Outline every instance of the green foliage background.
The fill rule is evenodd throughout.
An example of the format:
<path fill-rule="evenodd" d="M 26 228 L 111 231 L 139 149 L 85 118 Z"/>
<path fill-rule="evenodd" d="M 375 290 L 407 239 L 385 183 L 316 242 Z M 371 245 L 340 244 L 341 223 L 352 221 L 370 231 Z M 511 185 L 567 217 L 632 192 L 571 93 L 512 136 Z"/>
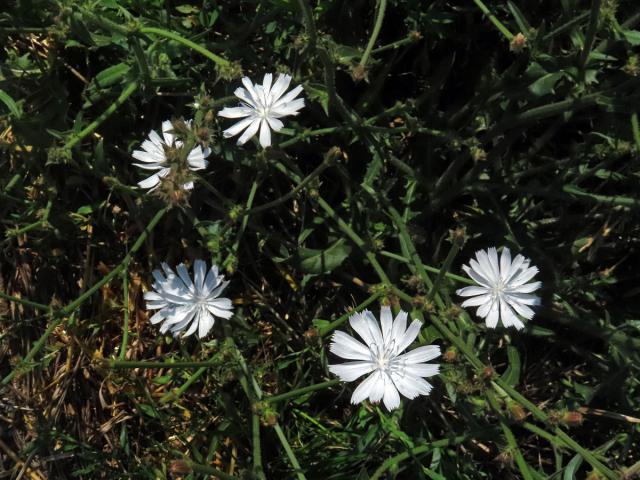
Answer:
<path fill-rule="evenodd" d="M 640 472 L 639 421 L 640 318 L 638 304 L 640 129 L 638 124 L 640 11 L 635 0 L 483 1 L 355 0 L 174 1 L 164 0 L 5 0 L 0 7 L 0 274 L 0 477 L 5 478 L 290 478 L 329 479 L 632 478 Z M 380 302 L 408 310 L 425 321 L 419 342 L 440 344 L 446 355 L 432 395 L 407 402 L 391 414 L 373 404 L 349 405 L 353 384 L 339 384 L 327 375 L 330 331 L 345 323 L 351 308 L 378 310 Z M 216 262 L 226 270 L 237 313 L 230 322 L 218 321 L 205 342 L 164 338 L 149 323 L 142 296 L 161 260 L 173 264 L 197 258 Z M 524 253 L 540 268 L 544 303 L 524 332 L 485 329 L 483 323 L 457 306 L 454 290 L 464 284 L 460 267 L 477 249 L 497 245 Z M 163 200 L 132 187 L 142 178 L 130 154 L 165 118 L 196 118 L 214 150 L 187 204 L 167 209 Z M 263 152 L 255 142 L 239 148 L 220 134 L 230 123 L 214 116 L 223 105 L 234 106 L 233 92 L 243 74 L 259 82 L 265 72 L 289 72 L 304 88 L 308 106 L 277 135 L 274 147 Z"/>

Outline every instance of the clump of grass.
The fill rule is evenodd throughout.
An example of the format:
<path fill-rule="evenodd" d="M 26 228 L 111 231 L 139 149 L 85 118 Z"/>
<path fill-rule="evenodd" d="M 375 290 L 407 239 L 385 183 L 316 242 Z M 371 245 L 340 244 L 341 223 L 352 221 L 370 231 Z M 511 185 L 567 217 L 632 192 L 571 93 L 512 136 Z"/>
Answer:
<path fill-rule="evenodd" d="M 0 217 L 3 227 L 0 263 L 0 470 L 18 478 L 362 478 L 632 478 L 638 471 L 640 333 L 638 329 L 638 181 L 640 142 L 637 71 L 640 17 L 631 1 L 495 2 L 420 2 L 405 0 L 366 2 L 163 2 L 9 1 L 0 19 Z M 418 343 L 441 345 L 444 365 L 432 391 L 389 412 L 372 403 L 350 404 L 352 389 L 329 374 L 329 335 L 355 312 L 381 305 L 407 310 L 424 324 Z M 161 260 L 174 265 L 202 258 L 219 265 L 233 282 L 225 293 L 234 301 L 234 317 L 218 322 L 204 340 L 164 337 L 150 324 L 143 297 Z M 540 270 L 543 303 L 524 330 L 492 329 L 461 308 L 454 292 L 469 283 L 460 268 L 474 252 L 496 244 L 527 255 Z M 266 150 L 254 141 L 239 147 L 224 138 L 218 111 L 235 103 L 233 94 L 243 73 L 257 80 L 270 71 L 286 73 L 304 87 L 305 109 L 288 121 Z M 192 194 L 172 203 L 134 187 L 143 178 L 130 157 L 147 134 L 167 119 L 194 119 L 194 139 L 212 149 L 207 168 L 197 172 Z"/>

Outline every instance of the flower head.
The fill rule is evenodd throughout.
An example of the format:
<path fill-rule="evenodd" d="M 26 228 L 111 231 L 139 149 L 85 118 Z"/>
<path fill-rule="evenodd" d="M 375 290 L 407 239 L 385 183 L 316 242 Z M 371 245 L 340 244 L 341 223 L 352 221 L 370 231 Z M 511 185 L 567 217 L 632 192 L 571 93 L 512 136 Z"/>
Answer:
<path fill-rule="evenodd" d="M 149 310 L 160 310 L 150 318 L 152 324 L 163 322 L 160 330 L 162 334 L 169 331 L 175 336 L 183 332 L 184 337 L 191 335 L 197 330 L 199 338 L 204 337 L 212 327 L 217 316 L 228 320 L 233 315 L 231 299 L 219 297 L 229 283 L 218 272 L 218 267 L 214 264 L 207 273 L 206 261 L 196 259 L 193 265 L 194 277 L 192 282 L 185 264 L 181 264 L 176 267 L 177 274 L 165 263 L 161 264 L 164 274 L 158 270 L 153 271 L 153 275 L 156 281 L 152 284 L 153 291 L 147 292 L 143 295 L 147 303 L 145 307 Z"/>
<path fill-rule="evenodd" d="M 462 302 L 462 307 L 478 306 L 477 315 L 486 320 L 486 325 L 490 328 L 495 328 L 499 319 L 505 327 L 513 326 L 517 329 L 524 329 L 524 323 L 519 319 L 518 315 L 528 319 L 533 318 L 534 312 L 529 306 L 540 305 L 540 298 L 531 294 L 542 286 L 540 281 L 528 283 L 538 272 L 537 266 L 530 267 L 530 260 L 519 254 L 512 261 L 509 248 L 504 248 L 499 260 L 496 248 L 490 248 L 486 250 L 476 251 L 476 260 L 470 259 L 470 266 L 464 265 L 462 269 L 479 285 L 467 287 L 457 290 L 457 294 L 466 297 L 472 297 Z"/>
<path fill-rule="evenodd" d="M 351 382 L 366 374 L 371 374 L 354 389 L 351 401 L 354 405 L 368 398 L 372 402 L 382 401 L 388 410 L 393 410 L 400 405 L 399 393 L 411 400 L 420 395 L 428 395 L 433 387 L 422 377 L 429 377 L 438 374 L 440 365 L 423 363 L 440 356 L 440 348 L 435 345 L 419 347 L 405 354 L 401 354 L 418 336 L 422 323 L 416 319 L 406 328 L 408 314 L 402 310 L 393 321 L 391 307 L 383 306 L 381 310 L 381 329 L 374 315 L 368 310 L 354 314 L 348 319 L 351 325 L 366 344 L 339 330 L 334 333 L 330 347 L 331 352 L 343 358 L 354 361 L 329 366 L 329 370 L 343 381 Z"/>
<path fill-rule="evenodd" d="M 183 146 L 183 142 L 175 138 L 173 131 L 174 127 L 171 121 L 167 120 L 162 123 L 162 137 L 154 130 L 150 131 L 148 139 L 143 142 L 141 146 L 142 150 L 136 150 L 132 153 L 133 158 L 141 162 L 132 164 L 146 170 L 156 170 L 155 174 L 137 183 L 141 188 L 153 190 L 158 187 L 162 178 L 167 176 L 178 168 L 181 155 L 180 150 Z M 198 145 L 193 148 L 186 157 L 187 169 L 193 171 L 204 169 L 209 163 L 204 159 L 210 155 L 210 149 Z M 188 180 L 181 187 L 187 190 L 193 188 L 193 182 Z M 186 121 L 185 125 L 190 128 L 191 121 Z"/>
<path fill-rule="evenodd" d="M 304 107 L 304 98 L 296 98 L 304 88 L 300 84 L 285 95 L 283 94 L 289 86 L 292 77 L 285 74 L 280 74 L 272 86 L 273 74 L 264 74 L 263 85 L 253 84 L 249 78 L 243 76 L 242 81 L 245 88 L 239 87 L 234 93 L 241 101 L 241 105 L 237 107 L 226 107 L 217 114 L 226 118 L 244 118 L 223 132 L 224 138 L 229 138 L 237 135 L 244 130 L 244 132 L 237 141 L 238 145 L 243 145 L 259 131 L 259 138 L 261 146 L 265 148 L 271 145 L 271 129 L 278 133 L 285 125 L 278 119 L 291 115 L 297 115 L 299 110 Z"/>

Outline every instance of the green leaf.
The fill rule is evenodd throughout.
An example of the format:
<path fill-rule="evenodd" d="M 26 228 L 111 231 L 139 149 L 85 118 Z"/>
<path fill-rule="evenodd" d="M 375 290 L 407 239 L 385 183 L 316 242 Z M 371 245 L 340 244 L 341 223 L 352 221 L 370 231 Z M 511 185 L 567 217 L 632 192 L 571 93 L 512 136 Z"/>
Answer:
<path fill-rule="evenodd" d="M 583 461 L 583 458 L 579 455 L 575 455 L 572 459 L 567 465 L 564 472 L 563 480 L 574 480 L 577 472 Z"/>
<path fill-rule="evenodd" d="M 351 246 L 347 244 L 343 238 L 334 243 L 325 250 L 303 248 L 299 248 L 297 254 L 297 259 L 299 263 L 299 268 L 305 273 L 316 274 L 329 273 L 342 264 L 343 261 L 347 258 L 351 251 Z"/>
<path fill-rule="evenodd" d="M 525 35 L 531 30 L 531 26 L 527 21 L 523 14 L 520 10 L 512 1 L 508 1 L 508 7 L 517 24 L 520 31 L 522 33 Z"/>
<path fill-rule="evenodd" d="M 19 105 L 15 102 L 11 96 L 4 91 L 5 90 L 0 89 L 0 100 L 6 105 L 10 112 L 14 117 L 19 119 L 22 115 L 22 111 Z"/>
<path fill-rule="evenodd" d="M 317 101 L 321 105 L 327 116 L 329 115 L 329 96 L 325 86 L 320 84 L 310 84 L 305 86 L 305 90 L 309 99 Z"/>
<path fill-rule="evenodd" d="M 514 346 L 510 345 L 507 348 L 508 366 L 503 375 L 502 374 L 502 379 L 511 386 L 515 386 L 519 383 L 521 367 L 521 362 L 519 354 L 517 349 Z"/>
<path fill-rule="evenodd" d="M 565 75 L 561 72 L 554 72 L 552 73 L 548 73 L 539 78 L 531 84 L 529 85 L 528 90 L 533 94 L 538 97 L 554 93 L 554 88 L 558 81 Z"/>
<path fill-rule="evenodd" d="M 622 32 L 627 42 L 633 46 L 637 46 L 640 45 L 640 31 L 634 30 L 625 30 Z"/>

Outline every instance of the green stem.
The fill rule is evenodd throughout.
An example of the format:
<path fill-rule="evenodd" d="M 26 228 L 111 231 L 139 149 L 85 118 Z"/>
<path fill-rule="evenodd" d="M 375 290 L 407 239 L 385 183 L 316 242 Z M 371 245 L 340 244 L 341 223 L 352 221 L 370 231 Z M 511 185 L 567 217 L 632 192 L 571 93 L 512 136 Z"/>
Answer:
<path fill-rule="evenodd" d="M 200 367 L 197 371 L 190 375 L 186 382 L 176 389 L 165 394 L 160 400 L 161 405 L 170 401 L 174 401 L 181 397 L 187 389 L 205 373 L 208 367 Z"/>
<path fill-rule="evenodd" d="M 245 211 L 245 215 L 248 215 L 261 212 L 269 209 L 281 204 L 294 197 L 296 194 L 302 190 L 325 170 L 331 164 L 328 162 L 322 162 L 321 164 L 291 191 L 279 198 Z"/>
<path fill-rule="evenodd" d="M 351 316 L 356 312 L 360 312 L 361 311 L 374 302 L 380 297 L 380 293 L 376 292 L 369 297 L 363 302 L 357 306 L 352 309 L 351 311 L 347 312 L 326 326 L 322 328 L 319 334 L 322 338 L 330 333 L 336 328 L 344 323 Z"/>
<path fill-rule="evenodd" d="M 105 358 L 105 367 L 115 369 L 134 369 L 136 368 L 151 369 L 165 368 L 174 369 L 204 368 L 219 365 L 220 361 L 205 360 L 207 361 L 182 361 L 178 362 L 164 361 L 140 361 L 130 360 L 112 359 L 106 360 Z"/>
<path fill-rule="evenodd" d="M 0 298 L 34 308 L 35 309 L 44 311 L 50 313 L 54 313 L 51 307 L 43 304 L 26 299 L 24 299 L 10 295 L 0 292 Z"/>
<path fill-rule="evenodd" d="M 240 480 L 240 478 L 235 476 L 230 475 L 214 467 L 209 466 L 196 463 L 186 459 L 182 461 L 184 461 L 191 470 L 196 473 L 202 473 L 211 475 L 215 477 L 220 480 Z"/>
<path fill-rule="evenodd" d="M 384 250 L 379 252 L 380 254 L 389 258 L 397 260 L 404 263 L 410 263 L 410 259 L 398 254 Z M 470 285 L 476 285 L 471 279 L 460 276 L 449 272 L 445 272 L 445 276 L 450 279 L 463 283 Z M 423 265 L 425 270 L 432 273 L 439 274 L 441 271 L 441 269 L 424 264 Z"/>
<path fill-rule="evenodd" d="M 631 116 L 631 125 L 632 133 L 636 147 L 637 153 L 640 153 L 640 130 L 638 118 L 638 113 L 634 112 Z"/>
<path fill-rule="evenodd" d="M 414 43 L 420 39 L 420 36 L 414 34 L 410 34 L 410 35 L 404 38 L 379 47 L 372 50 L 370 54 L 376 54 L 381 53 L 388 50 L 393 50 L 405 45 Z"/>
<path fill-rule="evenodd" d="M 383 477 L 384 473 L 396 465 L 403 461 L 416 456 L 430 452 L 436 449 L 460 444 L 470 438 L 477 435 L 471 431 L 470 433 L 446 439 L 437 440 L 411 449 L 388 459 L 382 463 L 370 478 L 370 480 L 377 480 Z M 486 431 L 480 431 L 479 435 Z"/>
<path fill-rule="evenodd" d="M 298 397 L 307 393 L 316 391 L 328 388 L 339 384 L 341 380 L 333 379 L 335 380 L 326 381 L 321 383 L 308 386 L 293 390 L 282 394 L 262 398 L 262 402 L 273 403 L 278 402 L 292 398 Z"/>
<path fill-rule="evenodd" d="M 289 460 L 293 467 L 296 472 L 296 477 L 300 480 L 306 480 L 306 476 L 302 473 L 302 469 L 282 429 L 277 422 L 273 427 L 282 445 Z"/>
<path fill-rule="evenodd" d="M 590 20 L 583 48 L 580 59 L 580 65 L 582 72 L 583 82 L 585 73 L 584 70 L 588 60 L 588 58 L 594 43 L 598 25 L 598 20 L 600 12 L 601 0 L 592 0 Z"/>
<path fill-rule="evenodd" d="M 431 301 L 437 293 L 439 291 L 440 285 L 451 267 L 452 263 L 460 249 L 460 245 L 455 237 L 452 244 L 452 245 L 444 262 L 443 265 L 434 281 L 430 291 L 427 296 L 427 300 Z"/>
<path fill-rule="evenodd" d="M 485 4 L 480 0 L 473 0 L 476 5 L 477 5 L 493 24 L 505 37 L 509 41 L 511 41 L 514 35 L 493 15 Z"/>
<path fill-rule="evenodd" d="M 317 40 L 317 34 L 313 17 L 312 9 L 307 0 L 298 0 L 298 4 L 301 11 L 302 11 L 305 28 L 309 37 L 309 46 L 312 52 L 314 51 L 316 46 Z"/>
<path fill-rule="evenodd" d="M 119 360 L 124 360 L 128 346 L 129 330 L 129 289 L 128 280 L 129 274 L 127 265 L 122 271 L 123 295 L 123 315 L 124 319 L 123 324 L 123 334 L 121 348 L 119 355 Z"/>
<path fill-rule="evenodd" d="M 141 46 L 139 38 L 133 37 L 131 40 L 131 45 L 140 69 L 143 79 L 145 88 L 149 91 L 151 87 L 151 72 L 144 52 Z"/>
<path fill-rule="evenodd" d="M 204 47 L 197 44 L 173 32 L 158 28 L 152 27 L 141 27 L 138 31 L 143 34 L 154 34 L 173 40 L 186 46 L 208 58 L 221 67 L 226 67 L 230 65 L 229 61 L 213 53 Z"/>
<path fill-rule="evenodd" d="M 132 257 L 143 244 L 145 240 L 151 231 L 157 224 L 166 212 L 167 208 L 163 208 L 154 216 L 145 229 L 140 235 L 129 252 L 121 263 L 108 274 L 86 291 L 77 299 L 61 309 L 51 312 L 54 319 L 40 338 L 20 363 L 21 364 L 32 359 L 43 346 L 46 340 L 56 327 L 60 323 L 73 312 L 97 291 L 119 274 L 126 265 L 131 261 Z M 18 373 L 15 367 L 2 381 L 0 384 L 5 385 L 9 383 Z"/>
<path fill-rule="evenodd" d="M 133 81 L 127 85 L 118 98 L 97 118 L 80 132 L 71 136 L 67 141 L 63 148 L 71 149 L 83 139 L 92 133 L 111 115 L 134 93 L 138 86 L 138 81 Z"/>
<path fill-rule="evenodd" d="M 375 22 L 373 30 L 364 53 L 359 63 L 359 66 L 364 69 L 370 56 L 376 41 L 380 32 L 385 13 L 386 8 L 387 0 L 378 0 L 377 5 L 377 9 Z"/>

